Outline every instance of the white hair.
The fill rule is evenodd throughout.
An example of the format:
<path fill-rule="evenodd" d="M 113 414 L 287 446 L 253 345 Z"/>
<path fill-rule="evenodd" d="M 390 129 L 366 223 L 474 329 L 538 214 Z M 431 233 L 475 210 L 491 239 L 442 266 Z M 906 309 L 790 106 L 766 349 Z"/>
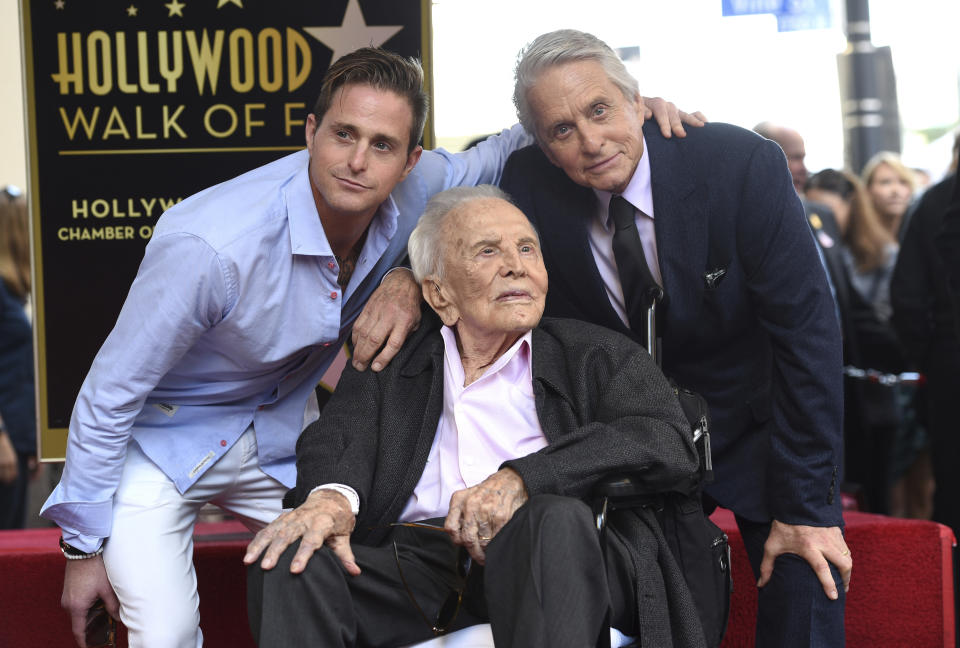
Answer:
<path fill-rule="evenodd" d="M 564 29 L 541 35 L 521 50 L 515 70 L 514 102 L 519 120 L 528 132 L 536 136 L 536 120 L 528 101 L 527 95 L 541 73 L 549 67 L 580 61 L 595 61 L 601 66 L 611 81 L 617 86 L 628 101 L 633 102 L 639 91 L 638 82 L 628 71 L 616 53 L 604 42 L 591 34 L 571 29 Z"/>
<path fill-rule="evenodd" d="M 443 257 L 443 224 L 448 214 L 459 207 L 473 201 L 489 199 L 500 199 L 512 204 L 508 195 L 500 189 L 492 185 L 481 185 L 473 187 L 455 187 L 436 194 L 428 202 L 424 212 L 408 240 L 408 255 L 415 278 L 418 283 L 431 274 L 441 280 L 444 274 Z"/>

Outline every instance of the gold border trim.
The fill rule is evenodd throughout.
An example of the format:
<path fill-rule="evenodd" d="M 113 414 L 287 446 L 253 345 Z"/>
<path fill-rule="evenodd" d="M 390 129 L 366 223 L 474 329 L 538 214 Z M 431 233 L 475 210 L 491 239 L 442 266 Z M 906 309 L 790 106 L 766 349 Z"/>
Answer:
<path fill-rule="evenodd" d="M 432 61 L 433 57 L 432 46 L 433 39 L 432 34 L 432 0 L 421 0 L 421 62 L 424 72 L 424 86 L 429 99 L 429 109 L 423 135 L 424 148 L 429 150 L 436 148 L 435 128 L 434 130 L 435 116 L 434 108 L 435 104 L 433 90 L 434 86 Z"/>
<path fill-rule="evenodd" d="M 27 181 L 28 202 L 30 211 L 30 234 L 32 243 L 33 299 L 33 325 L 34 347 L 38 459 L 44 462 L 64 461 L 68 428 L 49 428 L 48 411 L 46 338 L 44 330 L 45 312 L 42 245 L 40 239 L 40 221 L 39 199 L 41 188 L 39 173 L 35 93 L 35 78 L 30 0 L 19 0 L 21 31 L 21 50 L 24 80 L 24 119 L 27 129 L 27 164 L 29 171 Z"/>
<path fill-rule="evenodd" d="M 183 148 L 129 149 L 100 149 L 78 150 L 58 150 L 58 156 L 117 155 L 138 155 L 161 154 L 194 153 L 252 152 L 289 152 L 302 150 L 304 146 L 296 146 L 287 145 L 283 146 L 224 147 Z"/>

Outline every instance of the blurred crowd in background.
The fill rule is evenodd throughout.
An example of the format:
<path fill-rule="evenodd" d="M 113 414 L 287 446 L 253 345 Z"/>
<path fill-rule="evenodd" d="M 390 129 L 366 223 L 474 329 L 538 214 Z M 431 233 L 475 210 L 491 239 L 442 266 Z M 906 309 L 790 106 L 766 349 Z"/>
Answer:
<path fill-rule="evenodd" d="M 895 152 L 879 152 L 868 161 L 859 175 L 840 169 L 824 169 L 812 174 L 806 170 L 804 141 L 800 133 L 786 126 L 766 122 L 756 125 L 755 131 L 781 144 L 812 230 L 818 244 L 835 293 L 844 343 L 845 387 L 845 490 L 859 509 L 901 517 L 934 519 L 960 531 L 955 494 L 958 490 L 956 466 L 960 452 L 949 406 L 960 392 L 960 341 L 943 260 L 934 240 L 940 232 L 956 179 L 960 133 L 956 136 L 947 176 L 932 184 L 929 175 L 907 167 Z"/>

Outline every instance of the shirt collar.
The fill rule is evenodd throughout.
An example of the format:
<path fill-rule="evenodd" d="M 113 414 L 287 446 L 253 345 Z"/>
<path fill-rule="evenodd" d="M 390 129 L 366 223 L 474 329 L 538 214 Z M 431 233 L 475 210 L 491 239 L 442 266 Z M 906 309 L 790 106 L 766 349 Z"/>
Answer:
<path fill-rule="evenodd" d="M 622 195 L 628 202 L 651 218 L 654 219 L 650 161 L 646 141 L 643 137 L 643 152 L 635 171 Z M 594 190 L 602 209 L 597 212 L 602 226 L 606 229 L 612 229 L 607 210 L 612 193 L 606 191 Z"/>
<path fill-rule="evenodd" d="M 525 384 L 532 384 L 532 374 L 531 352 L 532 344 L 532 331 L 527 331 L 504 353 L 489 367 L 485 370 L 482 376 L 472 384 L 476 384 L 502 371 L 509 372 L 508 378 L 513 382 L 520 378 L 524 378 Z M 440 331 L 444 344 L 444 354 L 445 360 L 452 373 L 457 391 L 462 391 L 465 376 L 454 330 L 450 327 L 443 325 Z"/>
<path fill-rule="evenodd" d="M 334 255 L 326 236 L 316 208 L 310 179 L 308 162 L 283 189 L 288 218 L 291 246 L 293 254 L 329 257 Z M 372 236 L 389 241 L 397 231 L 398 225 L 399 210 L 391 194 L 378 208 L 370 224 L 368 232 L 368 239 Z M 381 241 L 381 248 L 385 246 Z"/>
<path fill-rule="evenodd" d="M 391 193 L 386 199 L 379 207 L 370 224 L 367 237 L 368 239 L 367 246 L 371 245 L 371 241 L 377 247 L 374 249 L 385 249 L 396 232 L 398 228 L 399 214 L 399 209 Z"/>

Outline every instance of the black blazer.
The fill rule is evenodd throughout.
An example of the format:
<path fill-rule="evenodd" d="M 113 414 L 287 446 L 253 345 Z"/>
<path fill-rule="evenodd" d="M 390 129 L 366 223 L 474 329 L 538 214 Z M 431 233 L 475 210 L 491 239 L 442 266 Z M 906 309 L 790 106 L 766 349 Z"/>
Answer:
<path fill-rule="evenodd" d="M 954 179 L 952 197 L 945 213 L 941 232 L 937 235 L 937 246 L 940 252 L 940 257 L 944 260 L 945 268 L 948 278 L 948 285 L 954 309 L 954 318 L 957 323 L 956 334 L 960 340 L 960 174 L 955 174 Z"/>
<path fill-rule="evenodd" d="M 549 444 L 539 451 L 504 463 L 519 473 L 530 496 L 552 494 L 587 499 L 596 483 L 610 473 L 635 472 L 652 492 L 686 491 L 697 472 L 697 459 L 686 419 L 664 376 L 643 349 L 620 334 L 580 321 L 544 319 L 532 334 L 533 387 L 537 416 Z M 430 311 L 393 360 L 382 372 L 358 372 L 348 364 L 319 420 L 305 430 L 297 443 L 297 484 L 285 500 L 285 505 L 299 505 L 316 485 L 339 482 L 355 489 L 360 496 L 360 510 L 351 542 L 378 546 L 387 532 L 377 526 L 396 521 L 422 475 L 439 422 L 443 398 L 443 348 L 439 319 Z M 651 508 L 613 518 L 611 524 L 624 538 L 634 558 L 641 626 L 652 636 L 673 637 L 674 645 L 703 646 L 704 638 L 693 600 Z"/>
<path fill-rule="evenodd" d="M 660 326 L 664 371 L 680 384 L 704 394 L 712 410 L 715 481 L 707 490 L 719 503 L 756 522 L 775 518 L 787 523 L 826 526 L 842 524 L 839 492 L 842 437 L 842 392 L 840 332 L 828 283 L 781 151 L 776 144 L 735 126 L 716 123 L 688 131 L 687 138 L 664 139 L 655 125 L 645 124 L 644 135 L 651 165 L 655 231 L 661 272 L 668 300 Z M 598 207 L 595 192 L 574 183 L 533 145 L 515 153 L 507 163 L 501 184 L 538 229 L 550 278 L 547 315 L 579 318 L 630 334 L 609 302 L 589 246 L 587 226 Z M 723 275 L 711 284 L 704 275 L 719 272 Z"/>
<path fill-rule="evenodd" d="M 951 301 L 946 260 L 941 256 L 935 240 L 943 227 L 957 175 L 952 174 L 926 191 L 915 208 L 901 245 L 890 287 L 894 324 L 911 362 L 925 372 L 936 371 L 945 364 L 945 356 L 955 360 L 960 354 L 960 339 L 957 335 L 957 322 Z"/>
<path fill-rule="evenodd" d="M 617 333 L 578 321 L 544 319 L 533 332 L 532 349 L 533 388 L 538 418 L 549 445 L 542 450 L 504 463 L 519 472 L 530 495 L 553 494 L 585 499 L 599 480 L 612 472 L 638 472 L 655 492 L 685 487 L 696 470 L 696 455 L 685 418 L 663 375 L 642 348 Z M 319 420 L 305 429 L 297 443 L 297 482 L 291 503 L 298 506 L 317 485 L 336 482 L 352 487 L 360 496 L 360 511 L 353 541 L 376 544 L 383 533 L 370 533 L 368 527 L 396 521 L 424 471 L 441 414 L 443 398 L 443 342 L 439 333 L 440 321 L 432 312 L 426 312 L 418 330 L 412 334 L 396 358 L 380 373 L 346 368 Z"/>

